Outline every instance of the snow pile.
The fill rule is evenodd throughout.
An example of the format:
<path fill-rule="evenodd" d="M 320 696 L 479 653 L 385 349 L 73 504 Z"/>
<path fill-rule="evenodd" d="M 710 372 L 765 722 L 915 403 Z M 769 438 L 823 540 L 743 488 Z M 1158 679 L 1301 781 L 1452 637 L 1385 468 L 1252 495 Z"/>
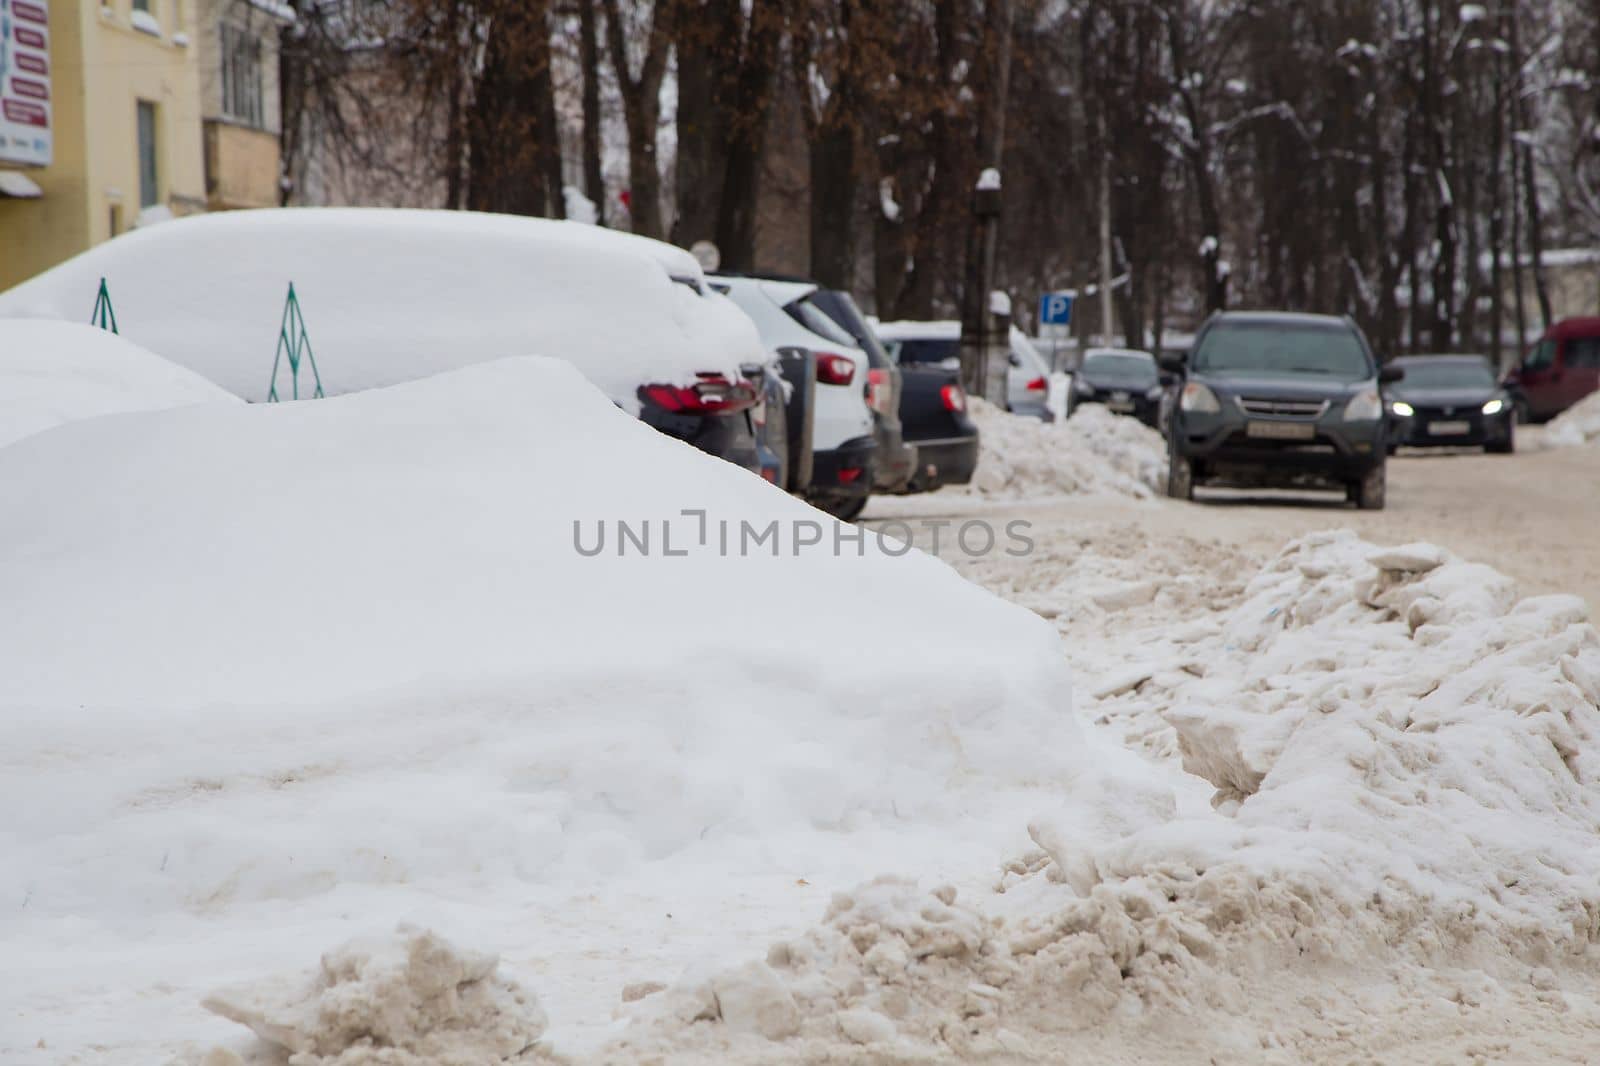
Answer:
<path fill-rule="evenodd" d="M 689 384 L 702 372 L 736 376 L 741 363 L 766 359 L 752 322 L 728 302 L 704 290 L 703 273 L 688 253 L 659 242 L 579 223 L 466 212 L 348 208 L 296 208 L 210 213 L 130 233 L 96 247 L 0 295 L 0 316 L 82 320 L 104 276 L 125 337 L 253 402 L 267 399 L 289 284 L 295 287 L 323 388 L 330 395 L 391 385 L 498 358 L 538 355 L 569 360 L 616 403 L 636 413 L 638 386 L 653 382 Z M 287 367 L 278 368 L 279 395 L 288 395 Z"/>
<path fill-rule="evenodd" d="M 1100 405 L 1083 405 L 1063 423 L 1047 423 L 1037 419 L 1009 414 L 980 399 L 969 398 L 970 410 L 980 432 L 980 459 L 969 490 L 988 496 L 1020 497 L 1059 494 L 1106 494 L 1139 497 L 1157 495 L 1165 480 L 1165 444 L 1159 433 L 1133 419 L 1113 414 Z"/>
<path fill-rule="evenodd" d="M 1182 803 L 1180 780 L 1112 761 L 1076 782 L 1029 827 L 1038 849 L 1008 866 L 998 886 L 1003 896 L 962 906 L 948 887 L 926 894 L 905 881 L 880 880 L 834 900 L 821 926 L 768 952 L 767 966 L 696 979 L 644 1009 L 626 1048 L 760 1054 L 778 1040 L 803 1060 L 863 1043 L 902 1055 L 1051 1057 L 1062 1034 L 1166 1013 L 1237 1016 L 1257 988 L 1321 963 L 1348 975 L 1350 966 L 1481 969 L 1552 990 L 1559 982 L 1551 967 L 1591 974 L 1600 917 L 1600 638 L 1573 596 L 1518 598 L 1509 578 L 1425 544 L 1379 550 L 1343 532 L 1296 540 L 1250 583 L 1238 604 L 1218 621 L 1128 652 L 1147 661 L 1144 679 L 1094 707 L 1110 724 L 1172 734 L 1184 768 L 1214 787 L 1210 810 Z M 762 997 L 795 1020 L 771 1030 L 717 1024 L 716 1004 L 734 983 L 768 988 Z M 1258 1054 L 1278 1036 L 1261 1032 L 1237 1051 Z M 1272 1027 L 1304 1028 L 1305 1018 L 1277 1018 Z"/>
<path fill-rule="evenodd" d="M 738 885 L 850 876 L 886 858 L 922 869 L 956 850 L 994 857 L 1019 845 L 1027 809 L 1077 767 L 1079 734 L 1057 638 L 1042 621 L 964 581 L 940 561 L 832 520 L 752 475 L 659 434 L 619 411 L 562 361 L 502 360 L 407 385 L 296 405 L 212 405 L 74 423 L 0 450 L 0 720 L 6 721 L 6 772 L 0 776 L 0 896 L 25 903 L 0 911 L 7 954 L 0 999 L 44 1024 L 70 1004 L 94 1004 L 39 1036 L 105 1044 L 112 1011 L 84 985 L 126 990 L 128 1012 L 173 1023 L 135 1027 L 153 1042 L 204 1024 L 186 1016 L 210 982 L 282 970 L 328 944 L 405 919 L 500 951 L 519 979 L 565 933 L 568 964 L 595 943 L 642 943 L 635 956 L 704 946 L 643 923 Z M 95 965 L 66 969 L 46 962 L 84 937 L 94 923 Z"/>
<path fill-rule="evenodd" d="M 114 413 L 154 410 L 216 401 L 235 402 L 235 398 L 198 376 L 168 362 L 109 332 L 84 324 L 45 320 L 0 320 L 0 447 L 62 423 Z"/>
<path fill-rule="evenodd" d="M 1600 438 L 1600 392 L 1594 392 L 1562 413 L 1543 427 L 1538 442 L 1544 448 L 1558 448 L 1582 446 Z"/>
<path fill-rule="evenodd" d="M 536 997 L 498 974 L 496 956 L 460 950 L 434 933 L 402 926 L 389 938 L 352 941 L 323 955 L 316 973 L 300 977 L 258 982 L 212 994 L 204 1003 L 206 1009 L 251 1028 L 261 1039 L 281 1049 L 295 1066 L 426 1066 L 439 1063 L 482 1064 L 530 1060 L 547 1023 Z"/>

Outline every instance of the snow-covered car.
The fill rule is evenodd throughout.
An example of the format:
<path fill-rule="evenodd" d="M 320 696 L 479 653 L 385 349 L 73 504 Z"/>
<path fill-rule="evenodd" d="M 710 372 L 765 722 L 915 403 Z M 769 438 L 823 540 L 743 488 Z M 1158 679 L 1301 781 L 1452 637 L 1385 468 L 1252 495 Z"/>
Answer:
<path fill-rule="evenodd" d="M 812 282 L 785 281 L 717 274 L 709 282 L 726 294 L 753 320 L 766 348 L 777 354 L 794 389 L 798 407 L 790 407 L 790 438 L 803 443 L 809 436 L 809 451 L 796 465 L 790 490 L 840 518 L 851 519 L 861 512 L 873 486 L 877 447 L 872 409 L 867 405 L 869 359 L 851 337 L 810 300 L 819 288 Z"/>
<path fill-rule="evenodd" d="M 111 414 L 159 410 L 211 402 L 237 403 L 238 399 L 192 372 L 171 363 L 110 332 L 82 323 L 51 320 L 0 319 L 0 447 L 62 424 Z"/>
<path fill-rule="evenodd" d="M 878 335 L 900 365 L 936 363 L 959 368 L 961 323 L 951 320 L 916 321 L 902 320 L 882 323 L 877 326 Z M 1047 363 L 1029 338 L 1013 325 L 1009 332 L 1009 359 L 1006 406 L 1011 413 L 1053 420 L 1054 415 L 1049 405 L 1051 372 Z"/>
<path fill-rule="evenodd" d="M 755 471 L 760 468 L 752 415 L 761 401 L 760 368 L 768 359 L 750 319 L 706 286 L 703 272 L 691 254 L 660 242 L 562 221 L 454 211 L 342 208 L 257 210 L 200 215 L 129 233 L 88 251 L 0 295 L 0 317 L 86 318 L 103 277 L 125 337 L 248 400 L 345 393 L 387 386 L 502 357 L 544 354 L 571 362 L 613 402 L 665 432 Z M 280 331 L 295 324 L 285 312 L 292 283 L 310 344 L 297 361 L 278 358 Z"/>

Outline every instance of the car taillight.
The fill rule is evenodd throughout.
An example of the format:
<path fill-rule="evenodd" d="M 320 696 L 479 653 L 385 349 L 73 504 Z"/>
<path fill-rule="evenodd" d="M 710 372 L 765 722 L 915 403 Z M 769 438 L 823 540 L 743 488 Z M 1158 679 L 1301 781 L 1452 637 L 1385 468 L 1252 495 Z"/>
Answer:
<path fill-rule="evenodd" d="M 731 382 L 720 375 L 702 374 L 702 380 L 691 386 L 656 384 L 641 386 L 639 392 L 640 398 L 672 413 L 705 415 L 729 413 L 743 410 L 754 405 L 759 397 L 756 388 L 749 382 Z"/>
<path fill-rule="evenodd" d="M 1048 391 L 1048 383 L 1045 377 L 1037 377 L 1028 383 L 1026 387 L 1028 391 Z"/>
<path fill-rule="evenodd" d="M 853 379 L 856 367 L 855 362 L 845 356 L 829 353 L 818 353 L 816 360 L 816 373 L 818 381 L 825 384 L 840 385 L 848 385 Z"/>
<path fill-rule="evenodd" d="M 890 406 L 892 402 L 892 387 L 888 369 L 869 369 L 867 398 L 868 406 L 874 410 L 884 414 L 892 413 Z"/>
<path fill-rule="evenodd" d="M 963 412 L 966 408 L 966 398 L 961 386 L 954 384 L 942 386 L 940 393 L 941 400 L 945 409 L 951 412 Z"/>
<path fill-rule="evenodd" d="M 859 478 L 862 472 L 862 468 L 858 467 L 844 467 L 839 470 L 838 477 L 839 484 L 852 484 Z"/>

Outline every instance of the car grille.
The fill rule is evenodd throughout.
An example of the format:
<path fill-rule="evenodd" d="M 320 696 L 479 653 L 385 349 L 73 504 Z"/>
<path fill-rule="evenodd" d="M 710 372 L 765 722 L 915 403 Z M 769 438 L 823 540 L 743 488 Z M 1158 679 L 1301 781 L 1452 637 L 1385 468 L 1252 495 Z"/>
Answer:
<path fill-rule="evenodd" d="M 1248 415 L 1264 417 L 1303 419 L 1317 419 L 1328 409 L 1329 404 L 1328 400 L 1293 400 L 1247 397 L 1237 397 L 1237 404 Z"/>

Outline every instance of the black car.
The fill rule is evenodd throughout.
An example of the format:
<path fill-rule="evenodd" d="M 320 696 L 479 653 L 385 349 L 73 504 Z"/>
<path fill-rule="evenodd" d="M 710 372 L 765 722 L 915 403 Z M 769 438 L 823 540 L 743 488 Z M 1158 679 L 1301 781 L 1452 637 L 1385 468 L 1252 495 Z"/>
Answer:
<path fill-rule="evenodd" d="M 1164 369 L 1183 375 L 1168 427 L 1168 495 L 1189 500 L 1197 485 L 1304 488 L 1339 487 L 1362 509 L 1381 509 L 1385 504 L 1389 425 L 1379 385 L 1401 381 L 1405 372 L 1391 367 L 1381 368 L 1359 327 L 1349 317 L 1263 312 L 1220 312 L 1206 320 L 1189 355 L 1163 358 Z"/>
<path fill-rule="evenodd" d="M 742 368 L 742 376 L 731 381 L 719 375 L 703 375 L 694 386 L 648 385 L 638 388 L 639 418 L 652 428 L 765 477 L 770 460 L 763 455 L 762 433 L 753 416 L 765 393 L 764 368 L 754 364 Z"/>
<path fill-rule="evenodd" d="M 902 376 L 850 294 L 839 290 L 820 289 L 811 297 L 811 302 L 842 328 L 868 357 L 868 406 L 873 410 L 878 447 L 874 469 L 874 491 L 884 493 L 904 493 L 914 474 L 918 450 L 905 439 L 900 412 L 903 385 Z"/>
<path fill-rule="evenodd" d="M 959 365 L 953 366 L 942 343 L 907 340 L 891 342 L 885 346 L 896 360 L 902 379 L 900 417 L 906 442 L 916 447 L 916 469 L 903 492 L 928 492 L 950 485 L 970 483 L 979 457 L 979 430 L 967 412 L 966 395 L 960 383 Z"/>
<path fill-rule="evenodd" d="M 1481 446 L 1493 454 L 1513 452 L 1516 414 L 1512 398 L 1497 380 L 1488 358 L 1474 355 L 1420 355 L 1395 359 L 1391 365 L 1405 371 L 1404 381 L 1386 390 L 1386 400 L 1394 420 L 1390 446 L 1438 447 L 1443 446 Z"/>
<path fill-rule="evenodd" d="M 1091 349 L 1085 352 L 1081 365 L 1073 375 L 1067 399 L 1068 417 L 1079 406 L 1090 403 L 1102 404 L 1113 412 L 1130 415 L 1152 427 L 1158 426 L 1163 392 L 1161 375 L 1154 357 L 1147 352 L 1121 349 Z"/>

